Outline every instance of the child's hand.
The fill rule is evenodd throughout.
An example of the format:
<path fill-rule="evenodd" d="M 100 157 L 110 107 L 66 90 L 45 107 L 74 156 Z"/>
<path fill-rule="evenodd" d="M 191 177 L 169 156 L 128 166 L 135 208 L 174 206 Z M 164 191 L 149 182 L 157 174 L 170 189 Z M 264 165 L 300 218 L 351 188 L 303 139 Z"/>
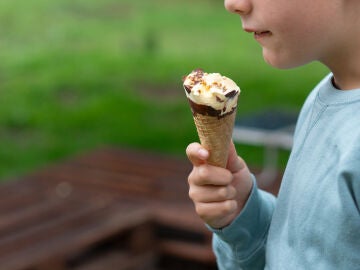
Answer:
<path fill-rule="evenodd" d="M 193 165 L 193 169 L 188 178 L 189 186 L 189 197 L 193 200 L 197 214 L 202 218 L 204 222 L 214 228 L 221 228 L 229 225 L 240 212 L 244 206 L 248 198 L 251 191 L 252 185 L 251 175 L 245 163 L 237 154 L 233 142 L 230 147 L 227 169 L 209 165 L 205 162 L 209 156 L 209 152 L 197 143 L 192 143 L 187 147 L 186 152 L 189 159 Z"/>

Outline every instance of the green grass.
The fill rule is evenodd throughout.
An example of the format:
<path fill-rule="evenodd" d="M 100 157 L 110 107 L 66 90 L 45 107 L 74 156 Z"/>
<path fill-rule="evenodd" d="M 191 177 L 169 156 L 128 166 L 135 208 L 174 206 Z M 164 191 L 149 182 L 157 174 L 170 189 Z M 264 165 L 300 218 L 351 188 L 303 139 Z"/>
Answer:
<path fill-rule="evenodd" d="M 243 88 L 238 112 L 239 116 L 269 107 L 279 107 L 298 110 L 310 90 L 327 71 L 318 64 L 287 71 L 274 70 L 263 62 L 260 48 L 248 34 L 242 33 L 240 19 L 224 10 L 222 2 L 213 0 L 191 1 L 172 1 L 156 0 L 152 1 L 108 0 L 101 1 L 89 0 L 62 0 L 56 1 L 34 0 L 23 1 L 1 0 L 0 8 L 0 178 L 4 179 L 15 176 L 84 151 L 103 145 L 143 149 L 184 156 L 184 149 L 188 143 L 197 139 L 191 116 L 181 84 L 181 78 L 194 68 L 201 67 L 207 71 L 220 72 L 233 78 Z M 240 146 L 242 154 L 250 164 L 261 164 L 260 150 L 251 147 Z"/>

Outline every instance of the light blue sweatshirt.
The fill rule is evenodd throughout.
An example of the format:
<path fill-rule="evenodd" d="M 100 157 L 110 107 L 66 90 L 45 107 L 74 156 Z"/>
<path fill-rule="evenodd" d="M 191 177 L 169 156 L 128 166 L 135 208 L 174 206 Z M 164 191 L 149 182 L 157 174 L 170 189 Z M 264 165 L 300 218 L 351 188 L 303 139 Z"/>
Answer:
<path fill-rule="evenodd" d="M 213 247 L 221 270 L 251 269 L 284 270 L 345 270 L 360 269 L 360 89 L 343 91 L 335 89 L 331 81 L 331 73 L 314 89 L 307 99 L 300 114 L 295 132 L 293 149 L 285 173 L 277 200 L 271 195 L 257 188 L 255 182 L 247 204 L 238 217 L 228 226 L 220 230 L 214 230 Z"/>

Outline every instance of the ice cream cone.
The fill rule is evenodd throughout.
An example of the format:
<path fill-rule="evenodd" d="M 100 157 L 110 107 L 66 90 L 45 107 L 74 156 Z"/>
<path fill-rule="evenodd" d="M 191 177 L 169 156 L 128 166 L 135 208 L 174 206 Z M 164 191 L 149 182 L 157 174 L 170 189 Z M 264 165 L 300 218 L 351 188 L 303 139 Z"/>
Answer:
<path fill-rule="evenodd" d="M 210 155 L 208 161 L 209 164 L 225 168 L 227 164 L 229 150 L 229 146 L 232 138 L 232 134 L 236 115 L 236 110 L 231 113 L 219 119 L 216 117 L 198 114 L 194 115 L 194 120 L 197 130 L 201 145 L 209 151 Z"/>
<path fill-rule="evenodd" d="M 241 89 L 230 79 L 217 73 L 208 74 L 199 69 L 197 69 L 184 78 L 184 88 L 190 105 L 200 141 L 203 147 L 209 151 L 210 155 L 208 161 L 209 164 L 225 168 L 227 164 L 228 154 L 236 115 L 237 101 Z"/>

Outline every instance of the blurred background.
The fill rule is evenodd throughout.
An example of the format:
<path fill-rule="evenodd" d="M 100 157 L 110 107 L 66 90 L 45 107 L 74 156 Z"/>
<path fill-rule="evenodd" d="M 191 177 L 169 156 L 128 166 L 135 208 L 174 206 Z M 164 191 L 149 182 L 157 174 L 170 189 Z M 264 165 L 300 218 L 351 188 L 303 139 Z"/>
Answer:
<path fill-rule="evenodd" d="M 242 116 L 267 108 L 279 108 L 298 111 L 306 96 L 327 70 L 317 63 L 291 70 L 277 70 L 264 63 L 260 48 L 251 35 L 242 32 L 240 18 L 225 11 L 222 1 L 213 0 L 183 1 L 148 0 L 59 0 L 55 1 L 39 0 L 1 0 L 0 8 L 0 179 L 8 179 L 84 151 L 104 145 L 158 152 L 185 157 L 184 150 L 187 144 L 197 139 L 191 113 L 182 88 L 182 77 L 194 69 L 200 67 L 209 72 L 219 72 L 230 77 L 240 85 L 242 91 L 237 114 Z M 251 164 L 260 164 L 258 149 L 246 145 L 238 146 L 239 152 Z"/>

